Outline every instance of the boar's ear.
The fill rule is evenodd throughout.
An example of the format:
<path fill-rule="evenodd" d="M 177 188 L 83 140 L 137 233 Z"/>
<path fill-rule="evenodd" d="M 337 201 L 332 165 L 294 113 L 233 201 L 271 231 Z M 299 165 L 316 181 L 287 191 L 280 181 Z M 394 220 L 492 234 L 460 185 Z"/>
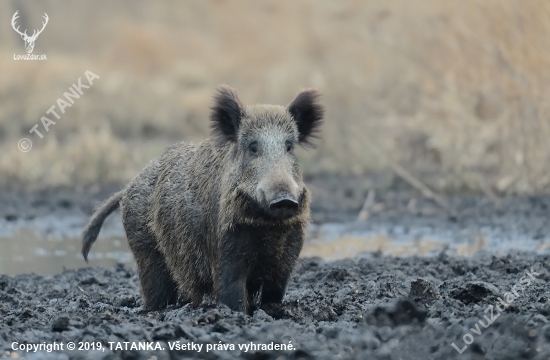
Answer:
<path fill-rule="evenodd" d="M 288 110 L 296 122 L 297 124 L 299 136 L 299 142 L 304 145 L 312 145 L 312 139 L 317 138 L 320 127 L 323 121 L 324 111 L 323 106 L 317 103 L 317 99 L 320 95 L 315 89 L 308 89 L 300 92 L 288 107 Z"/>
<path fill-rule="evenodd" d="M 212 133 L 220 145 L 230 141 L 236 141 L 237 137 L 237 132 L 243 112 L 243 106 L 238 98 L 236 90 L 226 85 L 222 85 L 217 90 L 217 92 L 214 97 L 214 104 L 211 109 L 211 122 Z"/>

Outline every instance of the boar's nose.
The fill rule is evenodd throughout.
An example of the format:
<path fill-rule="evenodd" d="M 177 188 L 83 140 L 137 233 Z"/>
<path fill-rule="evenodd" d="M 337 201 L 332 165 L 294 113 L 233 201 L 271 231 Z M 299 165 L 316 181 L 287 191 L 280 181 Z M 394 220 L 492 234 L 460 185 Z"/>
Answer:
<path fill-rule="evenodd" d="M 288 218 L 292 216 L 297 212 L 298 208 L 298 202 L 291 194 L 287 193 L 280 193 L 269 203 L 269 208 L 273 216 L 280 218 Z"/>

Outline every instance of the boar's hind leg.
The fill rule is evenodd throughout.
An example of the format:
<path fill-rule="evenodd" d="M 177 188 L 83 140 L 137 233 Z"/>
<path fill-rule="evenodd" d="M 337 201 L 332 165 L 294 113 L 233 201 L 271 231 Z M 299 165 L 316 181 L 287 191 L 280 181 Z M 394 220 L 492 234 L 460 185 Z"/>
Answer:
<path fill-rule="evenodd" d="M 138 270 L 143 298 L 143 308 L 147 310 L 154 310 L 163 308 L 170 304 L 176 304 L 178 296 L 176 285 L 172 278 L 162 255 L 155 247 L 156 242 L 151 234 L 139 234 L 137 238 L 129 238 L 129 243 L 137 263 Z M 138 234 L 131 234 L 135 236 Z"/>

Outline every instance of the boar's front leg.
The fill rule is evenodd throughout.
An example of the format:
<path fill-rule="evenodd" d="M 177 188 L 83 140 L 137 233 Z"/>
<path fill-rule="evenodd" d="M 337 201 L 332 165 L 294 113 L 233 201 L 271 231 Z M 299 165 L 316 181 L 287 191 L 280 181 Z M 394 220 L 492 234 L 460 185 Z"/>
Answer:
<path fill-rule="evenodd" d="M 285 294 L 288 282 L 291 276 L 292 271 L 302 249 L 304 240 L 304 233 L 302 228 L 298 226 L 285 240 L 283 244 L 282 256 L 275 260 L 271 259 L 265 259 L 264 266 L 265 280 L 261 296 L 261 303 L 281 303 Z"/>
<path fill-rule="evenodd" d="M 248 313 L 249 308 L 246 284 L 247 284 L 248 270 L 245 259 L 245 252 L 240 250 L 238 244 L 236 234 L 231 234 L 226 237 L 222 243 L 220 266 L 220 282 L 219 286 L 220 292 L 220 301 L 232 309 Z"/>
<path fill-rule="evenodd" d="M 276 277 L 269 283 L 265 283 L 262 291 L 261 298 L 261 304 L 270 303 L 281 303 L 285 294 L 288 281 L 289 280 L 291 271 L 290 270 L 280 274 Z"/>
<path fill-rule="evenodd" d="M 235 264 L 222 263 L 221 268 L 220 301 L 233 310 L 237 310 L 246 313 L 248 312 L 248 304 L 246 286 L 246 274 Z"/>

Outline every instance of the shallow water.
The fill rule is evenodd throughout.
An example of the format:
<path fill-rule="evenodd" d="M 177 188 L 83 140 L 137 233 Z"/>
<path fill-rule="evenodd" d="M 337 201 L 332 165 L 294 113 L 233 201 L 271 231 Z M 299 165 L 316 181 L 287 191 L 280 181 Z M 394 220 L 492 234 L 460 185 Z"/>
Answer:
<path fill-rule="evenodd" d="M 505 253 L 513 249 L 535 251 L 541 253 L 550 253 L 549 241 L 536 241 L 521 234 L 503 230 L 497 227 L 487 227 L 476 229 L 463 229 L 443 224 L 439 226 L 411 225 L 405 227 L 391 223 L 358 223 L 309 225 L 306 242 L 301 256 L 317 256 L 330 260 L 335 260 L 375 252 L 396 256 L 433 256 L 444 252 L 450 255 L 467 256 L 482 250 L 489 250 L 496 254 Z M 80 253 L 80 234 L 87 219 L 81 216 L 55 216 L 51 215 L 29 220 L 21 219 L 14 221 L 0 220 L 0 274 L 16 274 L 33 272 L 39 274 L 54 274 L 66 269 L 88 266 Z M 127 243 L 119 214 L 114 214 L 106 220 L 97 242 L 90 253 L 89 265 L 111 266 L 118 262 L 133 264 L 133 258 Z"/>

